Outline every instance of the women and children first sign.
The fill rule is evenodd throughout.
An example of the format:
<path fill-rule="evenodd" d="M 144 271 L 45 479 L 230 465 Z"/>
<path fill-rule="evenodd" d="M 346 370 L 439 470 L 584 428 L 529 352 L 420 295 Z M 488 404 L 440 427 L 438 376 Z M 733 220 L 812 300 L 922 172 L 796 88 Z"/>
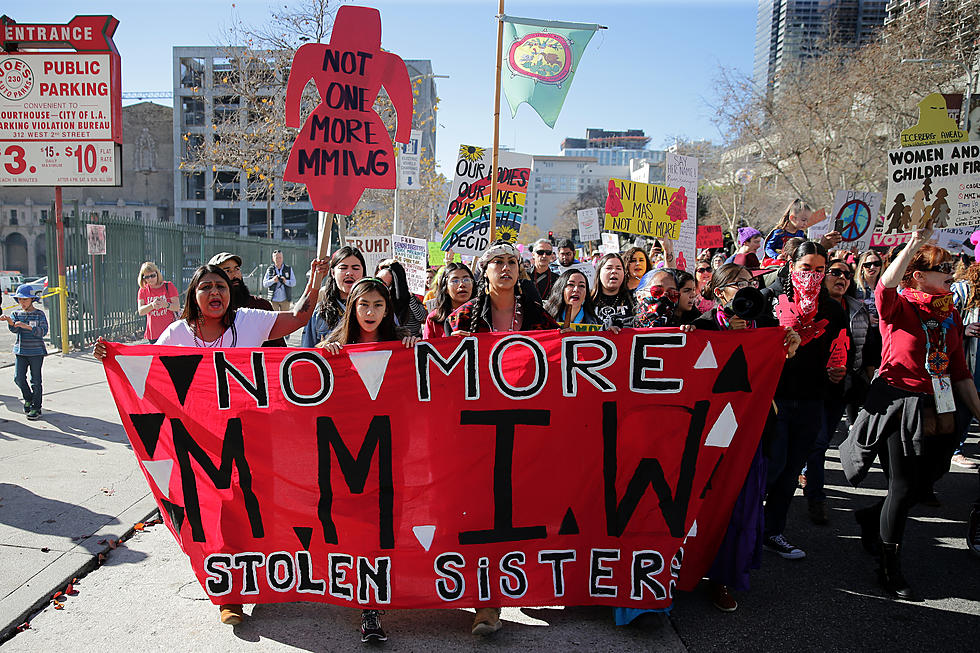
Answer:
<path fill-rule="evenodd" d="M 652 608 L 669 607 L 675 585 L 683 590 L 697 584 L 713 560 L 758 441 L 784 359 L 779 328 L 730 333 L 627 329 L 619 333 L 508 333 L 423 341 L 410 350 L 397 343 L 347 346 L 339 356 L 298 349 L 211 350 L 109 344 L 105 370 L 127 434 L 166 521 L 214 603 L 320 601 L 340 605 L 405 608 L 600 604 Z"/>

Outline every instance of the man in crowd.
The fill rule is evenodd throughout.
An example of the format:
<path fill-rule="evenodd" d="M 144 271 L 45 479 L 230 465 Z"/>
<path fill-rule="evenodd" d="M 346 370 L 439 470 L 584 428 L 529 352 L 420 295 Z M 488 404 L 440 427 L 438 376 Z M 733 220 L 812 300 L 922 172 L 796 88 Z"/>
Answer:
<path fill-rule="evenodd" d="M 273 264 L 267 268 L 263 281 L 263 285 L 267 289 L 267 297 L 276 311 L 291 311 L 291 288 L 296 285 L 296 278 L 290 266 L 284 264 L 282 250 L 273 250 Z"/>
<path fill-rule="evenodd" d="M 532 250 L 532 258 L 533 268 L 531 272 L 531 278 L 535 285 L 542 300 L 547 300 L 555 281 L 559 275 L 551 268 L 554 252 L 552 243 L 546 237 L 534 242 Z"/>
<path fill-rule="evenodd" d="M 225 271 L 231 282 L 231 305 L 235 308 L 245 308 L 266 310 L 270 311 L 274 310 L 272 303 L 264 298 L 253 296 L 244 282 L 241 270 L 242 260 L 239 256 L 228 252 L 222 252 L 212 257 L 208 262 L 211 265 L 216 265 Z M 263 343 L 263 347 L 286 347 L 285 338 L 279 338 L 274 340 L 270 340 Z"/>
<path fill-rule="evenodd" d="M 557 262 L 559 274 L 577 263 L 575 259 L 575 250 L 574 243 L 568 239 L 564 239 L 558 242 L 557 249 L 557 254 L 558 258 Z"/>

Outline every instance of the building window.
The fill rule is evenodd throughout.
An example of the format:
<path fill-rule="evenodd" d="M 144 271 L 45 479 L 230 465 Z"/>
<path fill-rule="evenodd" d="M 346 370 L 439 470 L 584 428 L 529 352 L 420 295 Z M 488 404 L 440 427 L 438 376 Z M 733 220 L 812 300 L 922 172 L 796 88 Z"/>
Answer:
<path fill-rule="evenodd" d="M 135 210 L 134 213 L 134 218 L 138 220 L 142 220 L 142 211 L 140 210 Z"/>
<path fill-rule="evenodd" d="M 181 86 L 191 88 L 199 87 L 203 86 L 204 78 L 204 58 L 198 58 L 186 57 L 180 59 L 180 72 Z"/>
<path fill-rule="evenodd" d="M 203 99 L 192 97 L 185 97 L 181 99 L 181 110 L 183 118 L 183 124 L 186 126 L 200 126 L 204 124 L 205 120 L 205 108 Z"/>
<path fill-rule="evenodd" d="M 46 222 L 48 218 L 48 210 L 44 209 L 43 208 L 40 212 L 40 221 L 42 224 L 46 223 Z"/>
<path fill-rule="evenodd" d="M 239 173 L 236 171 L 220 171 L 215 174 L 214 200 L 235 201 L 239 200 L 240 190 Z"/>
<path fill-rule="evenodd" d="M 17 210 L 15 209 L 11 209 L 10 212 L 10 220 L 9 224 L 12 225 L 18 225 L 18 219 Z"/>
<path fill-rule="evenodd" d="M 205 174 L 202 172 L 195 172 L 193 173 L 184 173 L 185 189 L 185 198 L 189 200 L 205 200 Z"/>

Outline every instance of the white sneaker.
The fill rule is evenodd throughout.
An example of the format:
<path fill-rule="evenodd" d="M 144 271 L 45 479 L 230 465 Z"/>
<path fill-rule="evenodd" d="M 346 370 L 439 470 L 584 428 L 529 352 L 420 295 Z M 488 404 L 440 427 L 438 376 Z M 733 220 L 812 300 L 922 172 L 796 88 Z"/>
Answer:
<path fill-rule="evenodd" d="M 965 456 L 961 454 L 956 454 L 951 457 L 951 463 L 959 467 L 967 469 L 976 469 L 978 466 L 978 464 Z"/>

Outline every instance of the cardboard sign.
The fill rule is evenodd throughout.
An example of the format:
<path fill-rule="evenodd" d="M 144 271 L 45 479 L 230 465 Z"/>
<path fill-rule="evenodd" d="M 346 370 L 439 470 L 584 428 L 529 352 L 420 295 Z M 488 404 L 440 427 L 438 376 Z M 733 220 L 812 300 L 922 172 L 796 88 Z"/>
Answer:
<path fill-rule="evenodd" d="M 577 211 L 579 234 L 579 238 L 582 242 L 597 241 L 601 238 L 601 232 L 599 220 L 599 208 L 590 208 Z"/>
<path fill-rule="evenodd" d="M 362 608 L 456 608 L 485 606 L 602 605 L 664 609 L 671 605 L 673 586 L 688 590 L 698 583 L 713 560 L 759 440 L 784 359 L 780 328 L 729 332 L 658 330 L 565 334 L 546 332 L 490 334 L 423 341 L 409 350 L 399 342 L 347 346 L 339 356 L 304 349 L 207 349 L 109 344 L 104 368 L 124 427 L 165 522 L 178 541 L 208 597 L 216 604 L 315 601 Z M 649 438 L 650 424 L 657 423 L 657 437 Z"/>
<path fill-rule="evenodd" d="M 601 244 L 599 250 L 601 254 L 614 253 L 620 253 L 620 247 L 619 236 L 616 234 L 602 232 L 601 237 Z"/>
<path fill-rule="evenodd" d="M 443 232 L 442 249 L 478 257 L 483 254 L 490 242 L 490 198 L 492 158 L 492 150 L 463 144 L 460 149 Z M 496 214 L 496 238 L 507 240 L 516 244 L 521 228 L 532 162 L 532 156 L 510 152 L 498 152 Z"/>
<path fill-rule="evenodd" d="M 855 248 L 859 251 L 867 250 L 871 245 L 872 237 L 877 227 L 880 213 L 882 194 L 878 193 L 849 190 L 840 190 L 835 193 L 834 205 L 830 215 L 808 227 L 806 236 L 811 240 L 818 240 L 830 231 L 838 231 L 841 235 L 841 247 Z"/>
<path fill-rule="evenodd" d="M 381 17 L 378 9 L 344 5 L 336 13 L 330 43 L 304 43 L 294 55 L 287 85 L 285 116 L 286 126 L 297 128 L 301 126 L 300 105 L 303 92 L 311 78 L 322 99 L 302 124 L 289 155 L 284 180 L 305 184 L 315 210 L 345 215 L 351 215 L 365 188 L 395 189 L 397 180 L 393 147 L 383 120 L 372 107 L 383 86 L 393 105 L 397 120 L 396 142 L 408 143 L 411 133 L 413 98 L 411 84 L 404 61 L 396 55 L 381 49 Z"/>
<path fill-rule="evenodd" d="M 933 219 L 935 228 L 980 226 L 980 142 L 963 143 L 893 149 L 888 152 L 888 182 L 886 203 L 882 210 L 884 214 L 883 234 L 911 232 L 922 227 L 929 219 Z"/>
<path fill-rule="evenodd" d="M 901 132 L 901 147 L 907 147 L 962 142 L 968 140 L 967 132 L 959 129 L 957 121 L 951 117 L 947 105 L 946 97 L 939 93 L 931 93 L 921 100 L 918 105 L 919 118 L 917 124 Z"/>
<path fill-rule="evenodd" d="M 680 226 L 687 218 L 687 198 L 684 190 L 673 187 L 642 183 L 619 179 L 609 179 L 606 199 L 604 229 L 608 230 L 676 240 L 679 235 Z"/>
<path fill-rule="evenodd" d="M 442 251 L 440 242 L 432 241 L 427 241 L 428 259 L 428 264 L 431 266 L 440 266 L 446 264 L 446 253 Z"/>
<path fill-rule="evenodd" d="M 401 262 L 405 270 L 408 283 L 409 291 L 415 294 L 423 295 L 426 291 L 427 251 L 427 244 L 425 240 L 406 236 L 396 235 L 392 237 L 392 248 L 393 258 Z"/>
<path fill-rule="evenodd" d="M 86 224 L 87 242 L 88 255 L 106 255 L 106 248 L 107 244 L 106 239 L 106 225 L 96 224 Z"/>
<path fill-rule="evenodd" d="M 668 152 L 666 164 L 665 181 L 667 186 L 684 188 L 686 197 L 687 217 L 681 224 L 677 240 L 667 240 L 665 244 L 671 248 L 674 259 L 671 266 L 684 272 L 696 262 L 697 202 L 697 193 L 699 176 L 698 169 L 699 163 L 697 157 L 685 156 Z"/>
<path fill-rule="evenodd" d="M 373 276 L 378 265 L 382 260 L 393 258 L 392 239 L 390 235 L 383 235 L 381 236 L 348 236 L 345 242 L 349 246 L 357 248 L 361 253 L 365 260 L 365 265 L 364 276 Z"/>
<path fill-rule="evenodd" d="M 724 237 L 721 225 L 704 225 L 697 227 L 697 240 L 696 244 L 698 249 L 703 249 L 723 247 L 724 243 Z"/>

